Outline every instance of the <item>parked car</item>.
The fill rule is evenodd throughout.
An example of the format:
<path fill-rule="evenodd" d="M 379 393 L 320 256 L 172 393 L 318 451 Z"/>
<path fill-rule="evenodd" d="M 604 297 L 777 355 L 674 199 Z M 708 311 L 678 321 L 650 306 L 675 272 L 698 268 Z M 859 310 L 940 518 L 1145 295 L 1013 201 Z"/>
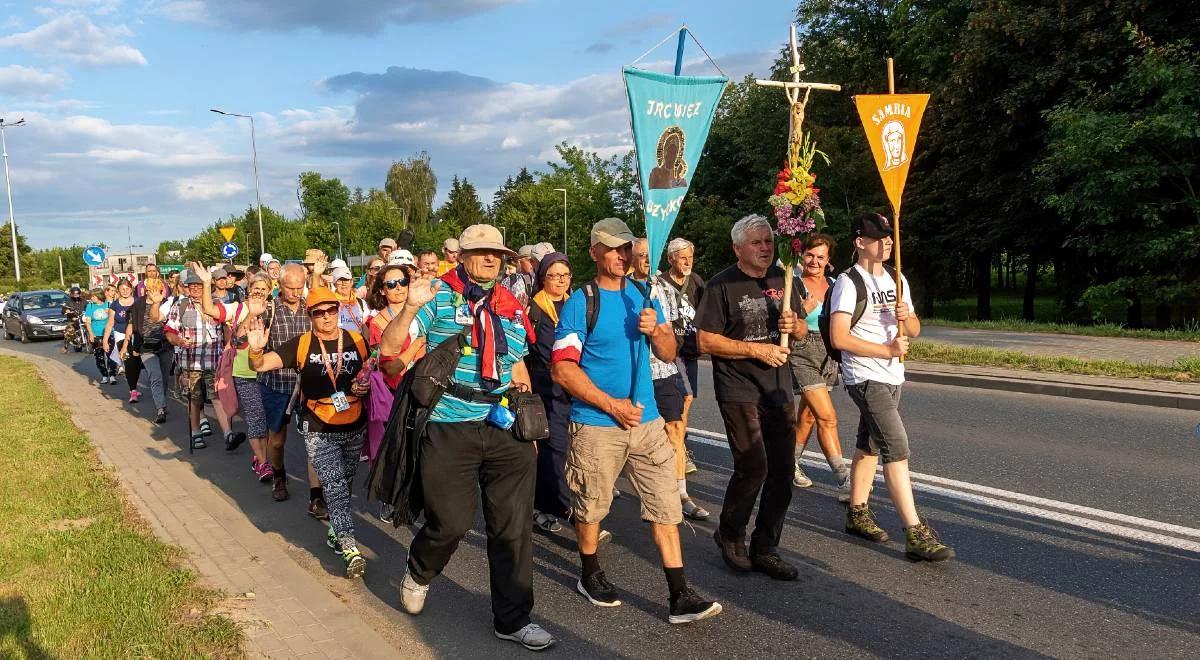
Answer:
<path fill-rule="evenodd" d="M 60 291 L 46 290 L 40 291 L 14 293 L 8 300 L 2 313 L 5 338 L 11 340 L 19 337 L 22 343 L 27 343 L 33 339 L 43 339 L 62 338 L 68 321 L 62 307 L 67 301 L 67 295 Z"/>

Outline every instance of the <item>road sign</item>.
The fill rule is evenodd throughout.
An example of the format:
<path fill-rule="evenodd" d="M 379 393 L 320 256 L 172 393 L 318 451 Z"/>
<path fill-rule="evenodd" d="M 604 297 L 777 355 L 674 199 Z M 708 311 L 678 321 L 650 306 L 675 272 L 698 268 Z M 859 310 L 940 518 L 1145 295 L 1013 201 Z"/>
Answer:
<path fill-rule="evenodd" d="M 238 255 L 239 251 L 237 245 L 231 242 L 225 242 L 221 248 L 221 254 L 227 259 L 233 259 Z"/>
<path fill-rule="evenodd" d="M 224 238 L 227 243 L 232 242 L 232 239 L 236 231 L 236 227 L 232 226 L 227 226 L 225 227 L 220 227 L 219 230 L 221 234 Z"/>
<path fill-rule="evenodd" d="M 86 265 L 93 267 L 101 266 L 105 264 L 106 254 L 103 248 L 96 246 L 86 247 L 83 253 L 83 259 Z"/>

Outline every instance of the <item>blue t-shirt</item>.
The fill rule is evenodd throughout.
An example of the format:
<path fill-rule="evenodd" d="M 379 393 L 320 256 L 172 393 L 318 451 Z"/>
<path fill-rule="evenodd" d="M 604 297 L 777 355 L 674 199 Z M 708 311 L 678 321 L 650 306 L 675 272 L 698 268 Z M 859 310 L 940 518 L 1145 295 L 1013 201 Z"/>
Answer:
<path fill-rule="evenodd" d="M 554 360 L 574 359 L 595 386 L 613 398 L 628 399 L 643 406 L 642 424 L 660 418 L 655 400 L 649 358 L 649 341 L 638 330 L 638 318 L 645 300 L 637 287 L 628 284 L 621 290 L 598 289 L 599 311 L 592 334 L 587 333 L 586 295 L 582 289 L 576 290 L 563 306 L 555 336 Z M 606 413 L 576 398 L 572 404 L 571 420 L 577 423 L 594 426 L 617 427 L 617 422 Z M 658 302 L 653 301 L 659 325 L 666 322 Z M 631 396 L 635 362 L 637 366 L 637 391 Z"/>
<path fill-rule="evenodd" d="M 127 332 L 132 305 L 126 306 L 120 303 L 118 299 L 109 304 L 114 318 L 113 332 L 124 334 Z"/>
<path fill-rule="evenodd" d="M 102 302 L 98 303 L 94 302 L 89 302 L 85 309 L 85 316 L 90 324 L 92 335 L 98 338 L 103 337 L 109 314 L 109 307 L 108 303 Z"/>
<path fill-rule="evenodd" d="M 419 310 L 414 321 L 418 331 L 417 336 L 427 337 L 427 351 L 432 352 L 438 345 L 460 333 L 464 326 L 458 321 L 465 317 L 465 299 L 443 284 L 432 300 Z M 492 393 L 506 392 L 510 386 L 513 365 L 522 361 L 528 351 L 526 333 L 523 323 L 518 320 L 502 319 L 501 323 L 505 332 L 508 348 L 507 353 L 499 356 L 499 376 L 500 384 Z M 456 422 L 485 420 L 491 407 L 490 403 L 464 401 L 446 392 L 432 410 L 430 422 Z M 479 351 L 472 351 L 468 354 L 461 354 L 452 380 L 476 390 L 481 390 L 481 379 L 479 373 Z"/>

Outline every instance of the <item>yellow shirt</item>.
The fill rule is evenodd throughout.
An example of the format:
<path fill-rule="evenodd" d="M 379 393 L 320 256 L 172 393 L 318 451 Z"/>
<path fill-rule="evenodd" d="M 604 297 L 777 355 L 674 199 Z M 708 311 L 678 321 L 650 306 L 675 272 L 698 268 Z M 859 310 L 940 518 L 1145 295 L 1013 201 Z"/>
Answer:
<path fill-rule="evenodd" d="M 457 267 L 457 263 L 451 263 L 444 260 L 440 260 L 438 269 L 437 274 L 439 277 L 443 275 L 454 268 Z"/>

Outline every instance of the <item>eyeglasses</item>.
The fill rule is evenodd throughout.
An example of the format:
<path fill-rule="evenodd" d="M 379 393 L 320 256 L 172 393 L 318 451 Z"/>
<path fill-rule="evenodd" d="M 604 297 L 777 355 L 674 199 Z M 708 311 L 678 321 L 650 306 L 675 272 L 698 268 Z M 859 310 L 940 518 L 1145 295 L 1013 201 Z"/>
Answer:
<path fill-rule="evenodd" d="M 390 290 L 394 289 L 398 287 L 407 287 L 409 284 L 409 279 L 405 278 L 400 279 L 391 279 L 384 281 L 385 287 Z"/>
<path fill-rule="evenodd" d="M 310 316 L 314 319 L 318 319 L 337 315 L 339 310 L 335 307 L 324 307 L 313 310 L 309 312 Z"/>
<path fill-rule="evenodd" d="M 548 280 L 563 281 L 569 281 L 572 277 L 572 273 L 565 273 L 561 274 L 547 274 L 544 278 Z"/>
<path fill-rule="evenodd" d="M 374 273 L 378 272 L 381 268 L 381 266 L 372 266 L 368 268 L 368 272 L 373 273 Z"/>

